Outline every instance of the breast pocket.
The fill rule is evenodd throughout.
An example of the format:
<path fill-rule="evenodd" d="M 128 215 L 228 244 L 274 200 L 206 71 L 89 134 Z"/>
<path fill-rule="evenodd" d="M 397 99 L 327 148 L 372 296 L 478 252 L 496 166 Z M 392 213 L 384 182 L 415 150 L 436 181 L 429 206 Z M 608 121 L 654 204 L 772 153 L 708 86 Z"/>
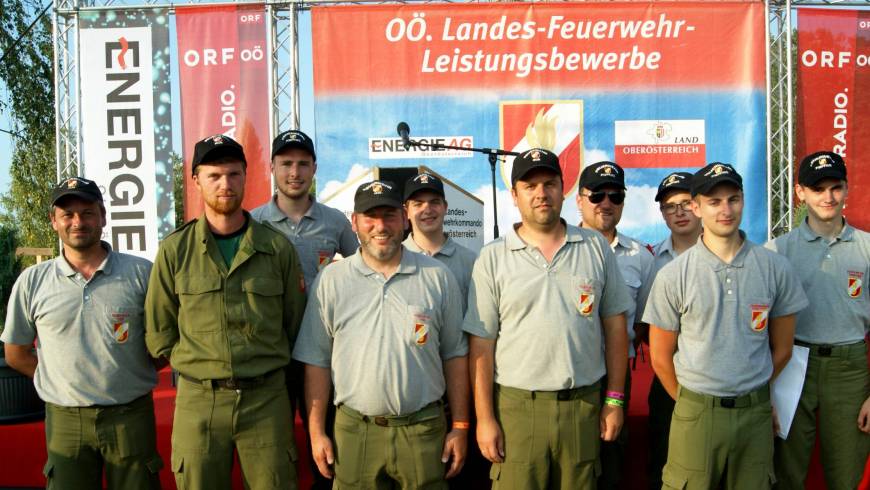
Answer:
<path fill-rule="evenodd" d="M 105 316 L 107 320 L 105 333 L 110 340 L 109 343 L 117 345 L 130 344 L 132 339 L 137 339 L 141 337 L 144 327 L 143 321 L 144 313 L 144 309 L 142 305 L 117 305 L 117 306 L 104 306 Z"/>
<path fill-rule="evenodd" d="M 217 331 L 220 327 L 220 317 L 223 308 L 221 296 L 221 278 L 217 276 L 178 276 L 176 280 L 176 292 L 179 298 L 179 325 L 187 331 L 196 332 L 210 332 Z"/>
<path fill-rule="evenodd" d="M 272 322 L 281 324 L 283 309 L 282 301 L 284 289 L 284 282 L 278 278 L 260 277 L 253 277 L 242 281 L 242 289 L 246 296 L 246 302 L 247 322 L 252 325 L 263 325 Z"/>
<path fill-rule="evenodd" d="M 601 282 L 597 279 L 586 277 L 578 276 L 573 278 L 572 283 L 572 291 L 573 297 L 569 299 L 575 306 L 578 314 L 582 317 L 592 319 L 599 316 L 599 305 L 601 300 L 602 290 Z"/>

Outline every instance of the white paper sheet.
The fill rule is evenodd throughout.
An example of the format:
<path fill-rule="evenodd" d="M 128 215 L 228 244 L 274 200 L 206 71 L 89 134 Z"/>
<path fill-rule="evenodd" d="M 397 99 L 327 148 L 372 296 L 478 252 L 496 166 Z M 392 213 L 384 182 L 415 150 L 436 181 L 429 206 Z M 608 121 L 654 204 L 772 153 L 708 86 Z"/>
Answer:
<path fill-rule="evenodd" d="M 809 351 L 806 347 L 795 345 L 789 362 L 774 381 L 772 387 L 772 403 L 776 411 L 780 426 L 780 430 L 777 434 L 781 439 L 786 439 L 793 421 L 799 399 L 801 395 L 806 373 Z"/>

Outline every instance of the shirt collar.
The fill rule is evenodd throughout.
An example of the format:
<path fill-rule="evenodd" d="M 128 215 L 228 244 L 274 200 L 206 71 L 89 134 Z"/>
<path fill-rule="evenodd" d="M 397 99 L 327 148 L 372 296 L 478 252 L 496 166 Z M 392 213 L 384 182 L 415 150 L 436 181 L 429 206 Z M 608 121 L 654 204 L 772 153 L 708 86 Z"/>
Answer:
<path fill-rule="evenodd" d="M 726 263 L 708 249 L 702 240 L 703 234 L 699 236 L 698 241 L 694 247 L 697 251 L 699 258 L 713 268 L 715 272 L 729 267 L 742 268 L 747 254 L 752 244 L 747 238 L 744 230 L 739 230 L 740 236 L 744 240 L 740 248 L 730 264 Z"/>
<path fill-rule="evenodd" d="M 823 238 L 813 230 L 808 223 L 808 218 L 804 218 L 799 228 L 800 237 L 809 242 Z M 843 221 L 843 227 L 836 239 L 838 241 L 850 241 L 853 239 L 854 229 L 851 225 L 849 225 L 844 216 Z"/>
<path fill-rule="evenodd" d="M 631 240 L 625 235 L 617 231 L 614 240 L 610 244 L 612 249 L 621 248 L 631 250 L 633 247 Z"/>
<path fill-rule="evenodd" d="M 248 211 L 244 210 L 243 211 L 248 224 L 239 244 L 239 250 L 246 248 L 262 253 L 271 254 L 275 253 L 270 237 L 264 226 L 253 219 Z M 210 230 L 204 212 L 195 224 L 195 233 L 197 240 L 201 245 L 201 249 L 202 253 L 207 253 L 207 246 L 209 241 L 215 239 Z"/>
<path fill-rule="evenodd" d="M 269 222 L 279 222 L 290 218 L 277 206 L 277 194 L 274 194 L 268 204 L 268 211 L 265 217 Z M 303 218 L 310 218 L 317 221 L 321 216 L 321 210 L 318 202 L 311 196 L 308 197 L 312 200 L 312 204 L 303 216 Z"/>
<path fill-rule="evenodd" d="M 439 250 L 434 255 L 452 256 L 456 250 L 456 244 L 445 232 L 445 241 Z M 406 248 L 414 252 L 426 254 L 426 252 L 413 240 L 413 233 L 410 233 L 403 244 Z"/>
<path fill-rule="evenodd" d="M 521 250 L 529 246 L 518 236 L 517 230 L 522 223 L 515 223 L 509 230 L 505 238 L 506 243 L 509 249 L 513 251 L 517 250 Z M 568 224 L 564 219 L 560 218 L 560 223 L 566 227 L 566 243 L 577 242 L 583 241 L 583 235 L 579 228 Z"/>
<path fill-rule="evenodd" d="M 669 235 L 656 247 L 655 252 L 656 256 L 666 253 L 670 254 L 672 257 L 676 257 L 673 248 L 672 237 L 673 236 Z"/>
<path fill-rule="evenodd" d="M 92 277 L 96 276 L 96 272 L 101 272 L 105 275 L 111 275 L 113 266 L 115 259 L 115 253 L 112 249 L 111 245 L 105 241 L 101 241 L 100 243 L 103 249 L 107 251 L 107 255 L 97 269 Z M 68 277 L 75 276 L 78 272 L 68 263 L 61 249 L 61 254 L 55 259 L 55 263 L 61 275 Z"/>
<path fill-rule="evenodd" d="M 402 255 L 400 263 L 394 275 L 397 274 L 412 274 L 416 272 L 418 265 L 418 254 L 407 249 L 403 244 L 402 249 Z M 379 273 L 370 268 L 365 262 L 362 256 L 362 246 L 357 249 L 356 253 L 345 260 L 350 260 L 352 265 L 357 272 L 365 276 L 371 276 Z"/>

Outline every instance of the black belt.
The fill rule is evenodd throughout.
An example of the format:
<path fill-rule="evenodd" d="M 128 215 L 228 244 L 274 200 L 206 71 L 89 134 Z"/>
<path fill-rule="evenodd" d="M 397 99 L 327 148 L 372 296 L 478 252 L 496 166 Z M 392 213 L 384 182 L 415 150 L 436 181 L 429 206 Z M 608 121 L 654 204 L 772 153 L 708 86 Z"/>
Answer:
<path fill-rule="evenodd" d="M 343 404 L 338 406 L 338 410 L 346 414 L 356 420 L 366 423 L 371 423 L 383 427 L 396 427 L 412 425 L 418 423 L 440 417 L 442 413 L 442 402 L 438 400 L 427 405 L 421 409 L 411 414 L 403 415 L 368 416 Z"/>
<path fill-rule="evenodd" d="M 575 400 L 593 392 L 600 391 L 600 381 L 591 385 L 554 391 L 532 391 L 499 385 L 496 386 L 498 390 L 509 395 L 519 396 L 523 398 L 564 401 Z"/>
<path fill-rule="evenodd" d="M 723 408 L 746 408 L 764 402 L 770 401 L 770 393 L 769 386 L 766 384 L 761 387 L 749 393 L 740 396 L 732 397 L 721 397 L 694 392 L 682 386 L 679 387 L 679 396 L 683 397 L 712 406 L 719 406 Z"/>
<path fill-rule="evenodd" d="M 255 377 L 239 378 L 233 377 L 229 378 L 205 380 L 194 378 L 183 373 L 179 373 L 180 377 L 190 382 L 206 386 L 210 385 L 212 389 L 241 390 L 246 390 L 256 388 L 263 385 L 269 377 L 270 377 L 281 369 L 276 369 Z"/>
<path fill-rule="evenodd" d="M 849 344 L 834 345 L 820 344 L 815 344 L 802 341 L 795 339 L 794 344 L 800 346 L 806 347 L 810 350 L 810 354 L 822 357 L 842 357 L 853 352 L 853 350 L 859 352 L 865 349 L 865 341 L 863 340 Z"/>

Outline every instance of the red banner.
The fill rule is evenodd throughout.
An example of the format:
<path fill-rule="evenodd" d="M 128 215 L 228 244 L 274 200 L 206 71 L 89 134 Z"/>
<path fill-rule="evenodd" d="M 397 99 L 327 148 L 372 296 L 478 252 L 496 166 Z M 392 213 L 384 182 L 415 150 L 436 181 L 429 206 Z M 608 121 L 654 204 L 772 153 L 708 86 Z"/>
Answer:
<path fill-rule="evenodd" d="M 348 92 L 460 90 L 484 87 L 491 89 L 513 89 L 573 85 L 606 90 L 709 87 L 715 72 L 714 86 L 730 88 L 753 88 L 764 84 L 763 2 L 691 2 L 667 4 L 604 3 L 474 4 L 354 6 L 312 9 L 316 94 L 323 95 Z M 365 46 L 359 46 L 359 36 L 365 36 Z M 751 70 L 746 60 L 755 60 Z"/>
<path fill-rule="evenodd" d="M 180 61 L 181 106 L 185 181 L 185 220 L 193 219 L 203 213 L 201 199 L 192 182 L 190 165 L 195 143 L 207 136 L 220 133 L 230 136 L 244 146 L 247 163 L 247 180 L 243 207 L 250 210 L 268 200 L 271 194 L 271 181 L 268 157 L 270 138 L 266 28 L 266 16 L 262 5 L 216 7 L 176 7 L 176 28 Z"/>
<path fill-rule="evenodd" d="M 830 150 L 842 155 L 846 161 L 851 192 L 848 197 L 846 213 L 851 225 L 870 230 L 870 193 L 860 191 L 870 186 L 870 173 L 866 164 L 870 157 L 870 11 L 842 10 L 800 9 L 798 17 L 798 51 L 797 118 L 795 155 L 798 162 L 806 154 L 822 150 Z"/>

